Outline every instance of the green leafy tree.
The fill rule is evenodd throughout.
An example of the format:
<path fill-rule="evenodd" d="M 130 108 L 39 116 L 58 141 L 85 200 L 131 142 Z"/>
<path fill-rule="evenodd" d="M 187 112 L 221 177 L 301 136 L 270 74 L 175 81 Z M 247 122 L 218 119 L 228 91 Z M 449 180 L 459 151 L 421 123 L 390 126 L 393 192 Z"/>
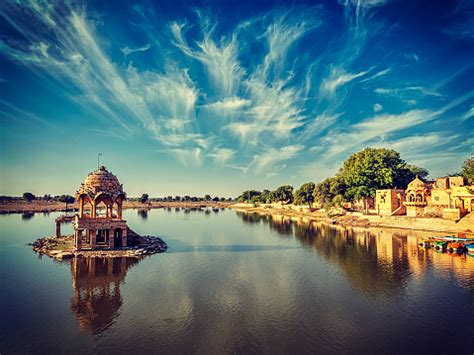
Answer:
<path fill-rule="evenodd" d="M 245 202 L 249 203 L 251 200 L 253 196 L 260 196 L 261 194 L 261 192 L 254 190 L 246 190 L 248 191 L 245 191 L 238 197 L 238 201 L 241 202 Z"/>
<path fill-rule="evenodd" d="M 204 196 L 204 200 L 207 201 L 211 201 L 212 198 L 211 197 L 209 194 L 207 194 Z"/>
<path fill-rule="evenodd" d="M 344 185 L 340 177 L 337 176 L 328 178 L 319 183 L 315 186 L 313 194 L 314 200 L 322 205 L 326 208 L 327 206 L 340 205 L 343 200 L 344 189 Z"/>
<path fill-rule="evenodd" d="M 140 202 L 142 203 L 146 203 L 148 201 L 149 197 L 149 195 L 145 193 L 141 195 Z"/>
<path fill-rule="evenodd" d="M 294 192 L 294 203 L 297 204 L 308 204 L 310 208 L 312 208 L 312 204 L 314 201 L 314 196 L 315 184 L 311 182 L 310 182 L 303 184 L 299 189 Z"/>
<path fill-rule="evenodd" d="M 405 188 L 409 182 L 415 178 L 416 172 L 427 171 L 417 167 L 408 165 L 400 156 L 396 151 L 384 148 L 365 148 L 365 149 L 350 156 L 344 163 L 338 174 L 345 186 L 345 191 L 344 196 L 348 201 L 353 201 L 369 197 L 374 197 L 376 189 L 397 188 Z"/>
<path fill-rule="evenodd" d="M 411 177 L 415 177 L 417 176 L 422 179 L 424 180 L 428 177 L 429 173 L 426 169 L 415 166 L 416 165 L 407 164 L 407 168 L 409 171 L 407 178 L 408 179 Z M 408 186 L 408 184 L 412 179 L 407 183 Z"/>
<path fill-rule="evenodd" d="M 24 194 L 23 192 L 23 199 L 28 200 L 26 201 L 30 202 L 36 199 L 36 196 L 33 194 L 29 192 L 25 192 Z"/>
<path fill-rule="evenodd" d="M 262 203 L 269 204 L 272 202 L 272 192 L 270 190 L 266 190 L 266 189 L 262 191 L 261 195 L 260 200 Z"/>
<path fill-rule="evenodd" d="M 255 195 L 251 197 L 249 202 L 252 204 L 256 204 L 261 202 L 261 195 Z"/>
<path fill-rule="evenodd" d="M 75 198 L 73 196 L 67 195 L 62 195 L 60 196 L 59 196 L 58 200 L 61 202 L 68 204 L 70 203 L 74 203 L 75 202 Z"/>
<path fill-rule="evenodd" d="M 474 155 L 472 155 L 471 158 L 466 159 L 463 164 L 461 170 L 461 174 L 470 185 L 474 184 Z"/>
<path fill-rule="evenodd" d="M 293 201 L 293 187 L 290 185 L 283 185 L 279 187 L 278 187 L 272 194 L 275 200 L 280 201 L 282 205 L 286 202 L 287 203 L 292 203 Z"/>

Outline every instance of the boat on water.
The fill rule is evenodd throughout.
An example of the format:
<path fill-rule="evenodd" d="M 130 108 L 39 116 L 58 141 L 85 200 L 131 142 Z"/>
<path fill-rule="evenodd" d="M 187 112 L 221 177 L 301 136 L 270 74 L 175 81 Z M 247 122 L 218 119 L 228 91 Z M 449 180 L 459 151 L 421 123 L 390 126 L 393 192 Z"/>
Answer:
<path fill-rule="evenodd" d="M 467 253 L 474 256 L 474 243 L 466 245 L 465 246 L 465 247 L 467 251 Z"/>
<path fill-rule="evenodd" d="M 421 240 L 418 244 L 420 247 L 425 248 L 430 248 L 431 246 L 431 242 L 433 242 L 427 239 L 423 239 L 425 240 Z"/>
<path fill-rule="evenodd" d="M 433 244 L 433 248 L 437 251 L 443 252 L 446 251 L 448 243 L 447 241 L 434 241 Z"/>
<path fill-rule="evenodd" d="M 465 247 L 464 243 L 456 241 L 452 241 L 447 244 L 447 250 L 452 253 L 462 253 L 465 251 Z"/>

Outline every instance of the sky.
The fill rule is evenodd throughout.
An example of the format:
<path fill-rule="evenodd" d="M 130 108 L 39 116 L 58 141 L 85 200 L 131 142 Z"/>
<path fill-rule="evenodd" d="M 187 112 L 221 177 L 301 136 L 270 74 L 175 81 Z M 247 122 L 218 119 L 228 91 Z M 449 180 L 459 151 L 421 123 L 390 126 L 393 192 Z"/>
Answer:
<path fill-rule="evenodd" d="M 129 196 L 202 195 L 235 196 L 245 189 L 273 189 L 282 184 L 298 185 L 308 181 L 318 182 L 334 174 L 348 156 L 366 147 L 385 147 L 397 150 L 406 162 L 427 168 L 433 178 L 457 171 L 474 150 L 474 1 L 357 0 L 294 2 L 274 1 L 144 1 L 52 2 L 35 0 L 15 1 L 0 1 L 0 128 L 1 134 L 0 195 L 20 195 L 27 190 L 36 194 L 73 194 L 89 172 L 97 169 L 97 159 L 119 178 Z"/>

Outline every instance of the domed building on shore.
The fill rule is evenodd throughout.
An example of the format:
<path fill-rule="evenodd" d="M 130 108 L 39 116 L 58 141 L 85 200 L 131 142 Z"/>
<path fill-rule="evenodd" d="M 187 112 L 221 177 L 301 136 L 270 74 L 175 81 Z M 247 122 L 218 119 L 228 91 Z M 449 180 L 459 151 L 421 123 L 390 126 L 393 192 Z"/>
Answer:
<path fill-rule="evenodd" d="M 122 217 L 122 210 L 126 195 L 122 186 L 116 176 L 106 170 L 105 166 L 100 166 L 99 169 L 89 174 L 76 193 L 75 197 L 76 201 L 79 205 L 79 213 L 75 216 L 73 221 L 74 233 L 74 249 L 78 251 L 82 250 L 113 249 L 127 246 L 127 226 L 126 222 Z M 88 205 L 88 209 L 84 208 Z"/>

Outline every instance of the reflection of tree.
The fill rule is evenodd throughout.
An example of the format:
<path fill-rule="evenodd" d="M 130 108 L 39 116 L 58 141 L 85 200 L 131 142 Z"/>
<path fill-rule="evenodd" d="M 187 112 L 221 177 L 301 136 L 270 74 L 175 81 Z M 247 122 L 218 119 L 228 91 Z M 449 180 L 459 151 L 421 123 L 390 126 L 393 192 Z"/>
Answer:
<path fill-rule="evenodd" d="M 251 224 L 260 223 L 260 222 L 264 217 L 256 213 L 247 213 L 239 211 L 236 211 L 237 216 L 238 216 L 246 223 Z"/>
<path fill-rule="evenodd" d="M 144 209 L 141 209 L 137 211 L 138 216 L 140 216 L 143 220 L 144 218 L 144 220 L 148 218 L 148 210 Z"/>
<path fill-rule="evenodd" d="M 306 227 L 297 228 L 296 237 L 305 245 L 313 247 L 319 254 L 336 263 L 346 274 L 350 283 L 368 295 L 387 294 L 401 291 L 409 280 L 410 272 L 406 244 L 406 240 L 395 236 L 382 236 L 389 239 L 389 251 L 379 249 L 377 237 L 366 231 L 357 233 L 352 230 L 339 229 L 323 224 L 314 226 L 314 232 L 303 231 Z"/>
<path fill-rule="evenodd" d="M 398 236 L 390 234 L 384 235 L 379 238 L 368 232 L 357 233 L 352 230 L 316 223 L 304 223 L 301 219 L 296 223 L 288 218 L 280 215 L 263 216 L 258 214 L 237 213 L 245 223 L 255 223 L 262 221 L 279 234 L 289 236 L 294 235 L 303 246 L 313 249 L 318 253 L 338 265 L 341 270 L 345 272 L 349 281 L 356 287 L 365 293 L 372 295 L 383 294 L 388 294 L 401 291 L 408 281 L 410 274 L 410 268 L 405 237 Z M 386 241 L 387 248 L 379 247 L 380 240 Z"/>
<path fill-rule="evenodd" d="M 74 258 L 71 262 L 71 266 L 72 284 L 74 292 L 71 302 L 71 310 L 78 320 L 80 328 L 93 334 L 99 334 L 110 326 L 113 322 L 122 303 L 122 298 L 120 292 L 120 285 L 125 278 L 126 273 L 129 268 L 138 262 L 138 260 L 129 258 Z"/>
<path fill-rule="evenodd" d="M 32 212 L 24 212 L 21 217 L 24 221 L 32 219 L 34 217 L 34 213 Z"/>

